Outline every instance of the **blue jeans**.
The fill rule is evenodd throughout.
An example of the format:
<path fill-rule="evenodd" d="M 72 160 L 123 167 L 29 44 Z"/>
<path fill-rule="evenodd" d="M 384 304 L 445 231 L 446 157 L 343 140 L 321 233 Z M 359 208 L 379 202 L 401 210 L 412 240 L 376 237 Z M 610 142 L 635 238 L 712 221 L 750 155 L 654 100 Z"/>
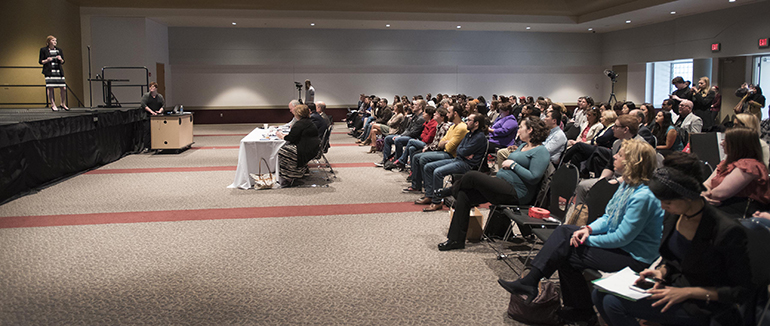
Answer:
<path fill-rule="evenodd" d="M 442 187 L 444 178 L 445 176 L 453 174 L 463 174 L 471 169 L 470 165 L 459 159 L 454 158 L 436 161 L 426 164 L 423 168 L 424 181 L 425 187 L 425 197 L 432 198 L 432 203 L 437 204 L 441 203 L 442 198 L 438 198 L 433 195 L 434 190 Z"/>
<path fill-rule="evenodd" d="M 403 152 L 404 152 L 404 148 L 407 144 L 412 138 L 407 136 L 402 136 L 398 135 L 394 140 L 395 150 L 395 157 L 401 157 Z"/>
<path fill-rule="evenodd" d="M 704 316 L 692 316 L 683 309 L 681 303 L 673 305 L 664 313 L 661 313 L 662 305 L 655 307 L 650 306 L 657 300 L 647 299 L 642 299 L 635 302 L 624 299 L 608 293 L 597 290 L 592 291 L 592 300 L 597 309 L 604 319 L 611 325 L 638 325 L 637 318 L 643 319 L 667 325 L 709 325 L 709 319 Z"/>
<path fill-rule="evenodd" d="M 383 147 L 383 162 L 388 160 L 391 154 L 391 147 L 394 143 L 395 138 L 399 136 L 400 135 L 389 135 L 384 138 Z"/>
<path fill-rule="evenodd" d="M 425 143 L 417 139 L 410 139 L 405 147 L 405 149 L 402 154 L 399 158 L 399 162 L 405 164 L 408 162 L 407 159 L 413 157 L 417 153 L 421 151 L 426 145 Z"/>
<path fill-rule="evenodd" d="M 426 152 L 418 153 L 412 158 L 411 168 L 412 174 L 412 188 L 420 191 L 423 187 L 423 180 L 422 176 L 423 172 L 423 167 L 428 164 L 428 163 L 446 159 L 451 159 L 452 155 L 444 151 L 430 151 Z"/>
<path fill-rule="evenodd" d="M 366 120 L 368 121 L 364 122 L 364 132 L 361 133 L 361 137 L 358 137 L 358 139 L 363 140 L 367 140 L 365 139 L 369 138 L 369 133 L 372 132 L 372 127 L 374 124 L 368 122 L 372 120 Z"/>

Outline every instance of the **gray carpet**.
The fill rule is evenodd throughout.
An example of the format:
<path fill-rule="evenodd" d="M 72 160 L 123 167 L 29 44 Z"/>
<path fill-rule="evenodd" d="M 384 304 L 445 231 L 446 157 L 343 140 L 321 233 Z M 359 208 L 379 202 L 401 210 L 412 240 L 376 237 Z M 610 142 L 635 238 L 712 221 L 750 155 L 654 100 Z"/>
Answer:
<path fill-rule="evenodd" d="M 465 250 L 438 252 L 435 245 L 444 240 L 449 221 L 448 211 L 429 213 L 416 212 L 349 215 L 343 209 L 336 215 L 65 226 L 0 229 L 0 325 L 229 325 L 343 324 L 348 325 L 519 325 L 505 315 L 509 295 L 495 283 L 499 276 L 511 280 L 517 278 L 503 262 L 495 259 L 495 252 L 482 243 L 469 244 Z M 233 171 L 80 175 L 0 207 L 0 217 L 224 208 L 340 204 L 414 201 L 416 195 L 400 193 L 405 174 L 369 168 L 337 168 L 338 178 L 323 188 L 297 188 L 261 191 L 225 189 L 232 181 Z M 104 168 L 137 168 L 173 166 L 207 166 L 237 163 L 237 150 L 200 150 L 175 156 L 133 155 Z M 371 162 L 373 157 L 357 147 L 333 147 L 328 154 L 330 161 Z M 247 132 L 252 127 L 239 125 L 230 130 L 226 126 L 196 128 L 196 134 Z M 333 135 L 334 142 L 353 142 L 349 136 Z"/>

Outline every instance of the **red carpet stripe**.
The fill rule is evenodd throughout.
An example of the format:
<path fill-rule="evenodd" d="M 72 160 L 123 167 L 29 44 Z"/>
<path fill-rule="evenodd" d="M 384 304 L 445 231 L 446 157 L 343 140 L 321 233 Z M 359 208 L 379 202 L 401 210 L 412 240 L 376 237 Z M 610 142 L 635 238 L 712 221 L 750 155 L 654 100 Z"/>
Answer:
<path fill-rule="evenodd" d="M 188 210 L 152 211 L 58 215 L 26 216 L 0 217 L 0 228 L 46 227 L 59 226 L 113 224 L 205 220 L 236 219 L 301 216 L 317 216 L 412 212 L 418 211 L 427 206 L 421 205 L 416 205 L 410 202 L 389 202 L 387 203 L 373 203 L 351 204 L 304 206 L 285 206 Z"/>
<path fill-rule="evenodd" d="M 195 134 L 192 136 L 197 137 L 211 137 L 230 136 L 237 136 L 244 137 L 248 135 L 249 134 L 199 134 Z"/>
<path fill-rule="evenodd" d="M 189 149 L 194 150 L 204 150 L 229 149 L 237 149 L 241 148 L 238 146 L 204 146 L 198 147 L 194 146 Z M 354 146 L 358 146 L 358 144 L 352 143 L 333 143 L 332 142 L 331 147 L 337 147 Z"/>
<path fill-rule="evenodd" d="M 208 167 L 176 167 L 154 168 L 117 169 L 103 169 L 95 170 L 83 173 L 87 175 L 96 174 L 120 174 L 143 173 L 154 173 L 177 172 L 197 172 L 220 171 L 235 171 L 238 166 L 210 166 Z M 332 163 L 332 168 L 347 168 L 370 167 L 375 166 L 370 162 L 360 162 L 358 163 Z M 317 168 L 318 164 L 308 164 L 312 168 Z"/>
<path fill-rule="evenodd" d="M 84 173 L 85 174 L 118 174 L 141 173 L 153 173 L 176 172 L 194 172 L 217 171 L 235 171 L 237 166 L 211 166 L 209 167 L 177 167 L 155 168 L 145 168 L 123 169 L 103 169 L 95 170 Z"/>
<path fill-rule="evenodd" d="M 202 150 L 221 149 L 238 149 L 241 147 L 237 146 L 208 146 L 196 147 L 194 146 L 189 149 L 194 150 Z"/>

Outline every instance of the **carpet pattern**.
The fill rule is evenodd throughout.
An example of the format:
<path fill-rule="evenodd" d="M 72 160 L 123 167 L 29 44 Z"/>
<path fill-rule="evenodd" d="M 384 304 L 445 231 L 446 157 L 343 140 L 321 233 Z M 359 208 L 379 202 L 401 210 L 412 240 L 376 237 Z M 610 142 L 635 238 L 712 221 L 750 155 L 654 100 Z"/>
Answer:
<path fill-rule="evenodd" d="M 0 325 L 107 325 L 130 324 L 171 325 L 276 325 L 303 324 L 326 325 L 520 325 L 505 315 L 509 295 L 495 283 L 499 277 L 512 281 L 516 276 L 485 243 L 469 243 L 464 251 L 439 252 L 435 246 L 445 238 L 449 222 L 448 212 L 422 213 L 419 206 L 410 204 L 418 195 L 400 193 L 406 185 L 405 174 L 371 167 L 336 168 L 337 176 L 327 187 L 306 187 L 260 191 L 227 189 L 233 178 L 234 171 L 209 171 L 103 174 L 82 174 L 0 206 Z M 238 149 L 189 151 L 176 155 L 130 155 L 101 169 L 132 169 L 177 167 L 236 166 Z M 39 215 L 55 220 L 74 214 L 86 214 L 96 219 L 109 219 L 119 213 L 133 218 L 167 211 L 182 217 L 189 215 L 197 218 L 189 220 L 95 224 L 86 222 L 60 226 L 2 228 L 3 219 L 33 219 Z M 245 134 L 258 125 L 195 126 L 196 141 L 211 146 L 238 146 L 239 137 L 210 135 Z M 332 147 L 327 156 L 332 163 L 372 163 L 382 157 L 365 153 L 364 147 Z M 304 215 L 266 214 L 277 205 Z M 332 142 L 352 143 L 354 138 L 341 134 L 332 134 Z M 390 204 L 397 213 L 374 208 Z M 236 218 L 225 214 L 235 209 L 241 214 Z M 360 208 L 372 208 L 366 213 L 358 213 Z"/>

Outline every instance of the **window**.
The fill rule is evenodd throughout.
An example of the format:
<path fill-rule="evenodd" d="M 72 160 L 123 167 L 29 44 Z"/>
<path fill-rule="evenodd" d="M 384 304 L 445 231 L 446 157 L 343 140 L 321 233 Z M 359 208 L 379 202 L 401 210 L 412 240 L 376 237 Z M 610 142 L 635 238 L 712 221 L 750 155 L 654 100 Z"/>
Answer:
<path fill-rule="evenodd" d="M 673 78 L 680 76 L 686 80 L 692 81 L 693 71 L 693 62 L 691 59 L 681 60 L 647 63 L 646 81 L 647 89 L 652 91 L 647 91 L 645 97 L 645 101 L 653 104 L 659 108 L 661 104 L 675 90 L 675 86 L 670 82 Z"/>
<path fill-rule="evenodd" d="M 762 88 L 763 94 L 766 98 L 768 97 L 765 88 L 770 89 L 770 56 L 758 56 L 754 58 L 755 68 L 753 79 L 753 84 L 758 85 Z M 761 109 L 763 117 L 768 117 L 768 106 L 766 106 Z"/>

